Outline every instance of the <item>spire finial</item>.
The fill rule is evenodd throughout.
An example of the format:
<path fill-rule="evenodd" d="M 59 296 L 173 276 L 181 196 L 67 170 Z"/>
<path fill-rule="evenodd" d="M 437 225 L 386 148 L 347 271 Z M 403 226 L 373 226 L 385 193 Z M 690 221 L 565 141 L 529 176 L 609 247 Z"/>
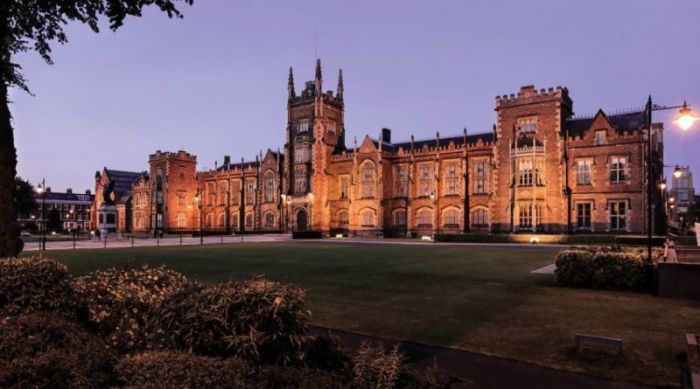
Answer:
<path fill-rule="evenodd" d="M 337 91 L 336 95 L 338 99 L 342 100 L 343 98 L 344 89 L 343 78 L 342 69 L 339 69 L 338 84 Z"/>
<path fill-rule="evenodd" d="M 322 85 L 322 80 L 321 63 L 320 59 L 317 58 L 316 63 L 315 78 L 316 94 L 317 96 L 321 96 L 323 92 Z"/>
<path fill-rule="evenodd" d="M 289 72 L 288 83 L 288 87 L 289 97 L 290 99 L 296 96 L 295 93 L 294 82 L 293 73 L 293 69 L 290 65 Z"/>
<path fill-rule="evenodd" d="M 321 80 L 322 78 L 321 64 L 321 60 L 318 58 L 316 59 L 315 78 L 317 80 Z"/>

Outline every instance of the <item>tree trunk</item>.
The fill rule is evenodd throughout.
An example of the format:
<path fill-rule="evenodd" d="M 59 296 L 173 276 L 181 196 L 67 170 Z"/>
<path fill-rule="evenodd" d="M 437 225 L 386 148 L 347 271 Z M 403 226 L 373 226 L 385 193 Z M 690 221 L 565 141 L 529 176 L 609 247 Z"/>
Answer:
<path fill-rule="evenodd" d="M 22 250 L 23 242 L 19 237 L 20 228 L 17 219 L 17 215 L 13 205 L 14 181 L 16 174 L 16 150 L 14 144 L 13 130 L 11 124 L 11 117 L 8 104 L 8 91 L 7 80 L 0 78 L 0 258 L 16 256 Z"/>

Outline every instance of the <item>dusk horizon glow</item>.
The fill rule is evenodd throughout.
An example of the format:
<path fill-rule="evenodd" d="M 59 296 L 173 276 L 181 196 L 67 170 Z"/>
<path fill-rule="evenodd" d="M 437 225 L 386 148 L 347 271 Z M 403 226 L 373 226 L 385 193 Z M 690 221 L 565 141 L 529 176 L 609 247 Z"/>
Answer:
<path fill-rule="evenodd" d="M 183 7 L 184 20 L 169 20 L 153 10 L 138 19 L 129 19 L 116 34 L 106 29 L 95 35 L 83 24 L 68 27 L 69 44 L 54 46 L 54 66 L 46 65 L 37 54 L 29 53 L 18 58 L 34 97 L 16 89 L 10 93 L 20 176 L 36 184 L 44 178 L 53 191 L 94 189 L 93 174 L 103 168 L 140 172 L 148 169 L 148 155 L 158 150 L 171 151 L 184 150 L 197 155 L 198 170 L 210 169 L 227 154 L 234 160 L 254 160 L 259 151 L 283 149 L 285 137 L 288 68 L 293 67 L 297 92 L 313 77 L 315 57 L 322 59 L 324 90 L 336 89 L 338 70 L 343 68 L 346 114 L 346 145 L 351 147 L 355 136 L 360 143 L 366 134 L 376 139 L 382 127 L 391 128 L 393 141 L 434 138 L 437 131 L 444 137 L 460 135 L 465 126 L 471 134 L 489 132 L 496 119 L 494 96 L 517 93 L 522 85 L 533 85 L 537 88 L 568 87 L 577 115 L 643 107 L 649 94 L 658 105 L 674 106 L 687 101 L 700 116 L 700 52 L 688 48 L 697 47 L 700 36 L 695 23 L 700 13 L 700 3 L 690 0 L 668 3 L 628 1 L 593 1 L 575 5 L 553 1 L 528 2 L 450 1 L 437 6 L 415 2 L 283 2 L 265 6 L 254 2 L 196 1 L 192 7 Z M 664 122 L 665 164 L 688 166 L 694 171 L 700 170 L 700 125 L 685 132 L 672 123 L 677 110 L 654 112 L 654 122 Z"/>

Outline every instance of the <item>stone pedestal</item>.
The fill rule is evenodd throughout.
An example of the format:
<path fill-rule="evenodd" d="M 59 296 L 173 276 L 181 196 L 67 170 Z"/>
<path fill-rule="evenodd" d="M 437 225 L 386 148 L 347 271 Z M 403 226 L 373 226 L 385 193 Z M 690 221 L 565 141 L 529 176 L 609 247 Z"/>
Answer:
<path fill-rule="evenodd" d="M 101 236 L 105 236 L 109 233 L 117 233 L 117 207 L 112 204 L 103 204 L 97 209 L 98 215 L 98 221 L 97 228 L 100 232 Z"/>

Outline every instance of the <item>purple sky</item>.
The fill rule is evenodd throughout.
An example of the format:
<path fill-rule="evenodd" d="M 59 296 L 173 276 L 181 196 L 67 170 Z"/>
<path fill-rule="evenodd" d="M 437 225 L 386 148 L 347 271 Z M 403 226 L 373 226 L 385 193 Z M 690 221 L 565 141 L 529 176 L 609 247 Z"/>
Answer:
<path fill-rule="evenodd" d="M 283 147 L 288 66 L 294 67 L 298 91 L 313 75 L 315 30 L 324 73 L 324 89 L 335 88 L 338 68 L 344 68 L 347 139 L 378 134 L 381 127 L 392 128 L 394 141 L 432 137 L 438 129 L 443 136 L 459 134 L 465 125 L 471 133 L 489 131 L 495 119 L 494 96 L 517 92 L 521 85 L 534 84 L 537 88 L 568 86 L 576 114 L 643 106 L 649 93 L 657 104 L 674 105 L 684 100 L 700 109 L 700 2 L 696 0 L 672 1 L 607 0 L 583 1 L 340 1 L 255 1 L 197 0 L 193 7 L 184 8 L 184 20 L 171 20 L 151 10 L 141 19 L 131 19 L 116 33 L 106 30 L 97 36 L 81 25 L 70 26 L 68 45 L 54 47 L 55 66 L 46 66 L 35 53 L 19 57 L 35 97 L 16 90 L 11 92 L 20 175 L 35 183 L 45 177 L 54 191 L 93 189 L 93 173 L 103 167 L 136 171 L 146 170 L 148 154 L 156 150 L 186 150 L 198 155 L 199 169 L 210 168 L 227 153 L 235 160 L 253 158 L 260 149 Z M 690 164 L 700 178 L 700 124 L 685 134 L 671 123 L 673 113 L 655 113 L 654 120 L 666 122 L 666 164 Z"/>

